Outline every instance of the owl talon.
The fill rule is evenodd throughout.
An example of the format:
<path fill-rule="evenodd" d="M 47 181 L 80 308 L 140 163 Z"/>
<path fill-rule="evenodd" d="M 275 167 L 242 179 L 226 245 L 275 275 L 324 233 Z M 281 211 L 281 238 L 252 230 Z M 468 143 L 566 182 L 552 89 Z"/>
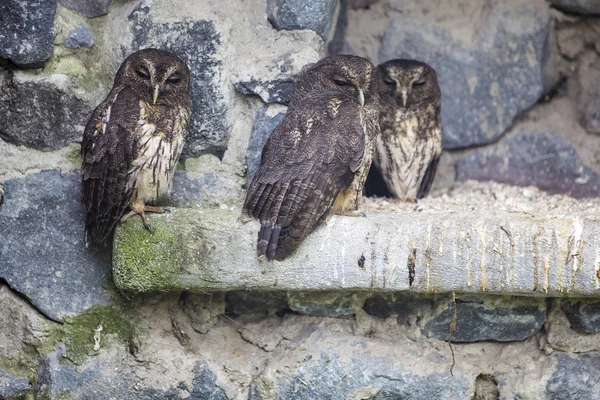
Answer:
<path fill-rule="evenodd" d="M 163 207 L 162 210 L 166 213 L 171 213 L 171 210 L 168 208 Z"/>
<path fill-rule="evenodd" d="M 145 223 L 144 222 L 144 227 L 151 233 L 153 233 L 153 230 L 151 226 L 149 225 L 151 224 Z"/>

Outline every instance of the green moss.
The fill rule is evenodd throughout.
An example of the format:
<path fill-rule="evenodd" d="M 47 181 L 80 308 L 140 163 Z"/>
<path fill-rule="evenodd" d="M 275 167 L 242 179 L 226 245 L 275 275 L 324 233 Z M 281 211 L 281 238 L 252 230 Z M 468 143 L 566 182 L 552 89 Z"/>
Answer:
<path fill-rule="evenodd" d="M 69 144 L 71 145 L 67 146 L 68 151 L 66 155 L 67 160 L 74 166 L 78 168 L 80 167 L 83 161 L 82 157 L 81 156 L 81 152 L 80 145 L 78 144 Z"/>
<path fill-rule="evenodd" d="M 113 257 L 113 278 L 117 287 L 123 290 L 129 290 L 141 292 L 158 291 L 167 291 L 178 287 L 179 259 L 182 253 L 181 244 L 177 234 L 170 230 L 166 222 L 168 217 L 160 216 L 151 218 L 151 224 L 155 233 L 148 232 L 143 226 L 138 218 L 132 218 L 117 229 L 115 233 Z"/>
<path fill-rule="evenodd" d="M 66 358 L 76 363 L 82 363 L 89 356 L 95 354 L 93 337 L 95 329 L 102 324 L 102 330 L 100 333 L 100 347 L 107 347 L 114 343 L 124 343 L 128 340 L 130 325 L 128 320 L 120 308 L 115 305 L 108 305 L 106 306 L 98 306 L 92 307 L 76 317 L 65 319 L 65 323 L 56 327 L 47 338 L 41 348 L 41 352 L 44 354 L 55 350 L 58 343 L 65 343 L 67 350 Z"/>

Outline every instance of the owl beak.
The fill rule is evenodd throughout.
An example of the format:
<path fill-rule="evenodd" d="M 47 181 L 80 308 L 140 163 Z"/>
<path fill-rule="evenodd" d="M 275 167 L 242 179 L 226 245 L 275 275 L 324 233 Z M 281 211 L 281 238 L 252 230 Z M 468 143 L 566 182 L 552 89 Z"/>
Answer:
<path fill-rule="evenodd" d="M 407 102 L 408 94 L 406 90 L 402 90 L 401 94 L 402 98 L 403 107 L 406 107 Z"/>
<path fill-rule="evenodd" d="M 159 93 L 159 85 L 155 85 L 154 87 L 153 96 L 153 103 L 155 106 Z"/>
<path fill-rule="evenodd" d="M 364 108 L 364 100 L 365 102 L 364 94 L 362 90 L 359 90 L 359 94 L 358 99 L 360 103 L 362 109 L 363 106 Z"/>

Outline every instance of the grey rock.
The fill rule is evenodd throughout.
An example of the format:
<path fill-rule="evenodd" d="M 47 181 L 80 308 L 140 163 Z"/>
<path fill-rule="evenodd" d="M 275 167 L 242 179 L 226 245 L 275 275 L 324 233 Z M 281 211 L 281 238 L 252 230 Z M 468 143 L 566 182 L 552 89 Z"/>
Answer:
<path fill-rule="evenodd" d="M 172 190 L 168 200 L 163 204 L 166 206 L 191 207 L 202 206 L 211 206 L 218 205 L 225 202 L 229 202 L 240 191 L 241 186 L 238 182 L 220 174 L 213 172 L 208 172 L 196 178 L 189 179 L 184 171 L 177 171 L 174 176 Z"/>
<path fill-rule="evenodd" d="M 61 176 L 59 171 L 52 170 L 28 175 L 24 178 L 5 181 L 5 200 L 0 210 L 0 257 L 2 264 L 0 275 L 12 288 L 27 297 L 40 311 L 53 320 L 60 320 L 68 316 L 74 316 L 92 306 L 109 303 L 109 296 L 102 286 L 110 275 L 111 255 L 106 248 L 85 248 L 83 241 L 83 228 L 85 209 L 80 203 L 80 176 Z"/>
<path fill-rule="evenodd" d="M 321 355 L 320 359 L 314 359 L 307 357 L 291 375 L 288 380 L 280 379 L 278 399 L 295 400 L 364 398 L 350 396 L 361 389 L 368 388 L 371 395 L 368 399 L 379 400 L 387 399 L 420 400 L 434 400 L 450 398 L 461 400 L 470 399 L 469 392 L 469 384 L 465 376 L 459 371 L 455 370 L 454 379 L 445 380 L 445 375 L 441 373 L 420 374 L 411 372 L 408 367 L 394 361 L 390 358 L 373 356 L 366 352 L 359 355 L 350 355 L 350 360 L 343 361 L 334 351 L 330 350 Z M 440 353 L 440 362 L 449 362 Z"/>
<path fill-rule="evenodd" d="M 596 0 L 551 0 L 552 5 L 557 8 L 565 11 L 570 12 L 581 14 L 590 14 L 595 15 L 600 14 L 600 1 Z"/>
<path fill-rule="evenodd" d="M 227 293 L 226 297 L 227 305 L 227 310 L 238 315 L 243 314 L 256 313 L 273 314 L 288 308 L 287 296 L 286 292 L 264 292 L 242 291 L 232 291 Z"/>
<path fill-rule="evenodd" d="M 316 293 L 306 292 L 291 292 L 288 296 L 288 301 L 290 309 L 301 314 L 320 317 L 346 317 L 354 315 L 353 302 L 353 298 L 351 293 L 329 292 Z"/>
<path fill-rule="evenodd" d="M 57 0 L 61 5 L 65 7 L 75 11 L 89 18 L 101 16 L 107 14 L 112 0 Z"/>
<path fill-rule="evenodd" d="M 188 134 L 182 157 L 194 157 L 206 153 L 211 153 L 221 158 L 226 149 L 229 133 L 227 125 L 227 109 L 222 95 L 215 80 L 222 65 L 216 54 L 221 39 L 212 21 L 202 20 L 194 20 L 172 23 L 159 23 L 154 21 L 151 7 L 142 1 L 131 13 L 128 17 L 128 24 L 133 34 L 133 43 L 129 46 L 125 46 L 125 50 L 121 56 L 125 58 L 130 52 L 149 47 L 155 47 L 174 52 L 187 64 L 190 70 L 191 80 L 190 95 L 192 102 L 192 116 L 188 129 Z"/>
<path fill-rule="evenodd" d="M 35 392 L 36 398 L 48 398 L 52 400 L 67 398 L 107 400 L 111 399 L 136 400 L 144 400 L 181 399 L 180 392 L 187 392 L 187 399 L 196 400 L 227 400 L 223 390 L 216 383 L 216 375 L 204 361 L 198 361 L 193 370 L 194 375 L 191 388 L 183 382 L 175 382 L 171 387 L 164 391 L 151 388 L 140 388 L 135 385 L 138 379 L 134 368 L 123 363 L 122 356 L 98 355 L 84 365 L 75 367 L 60 362 L 62 357 L 68 354 L 68 350 L 63 344 L 59 344 L 56 351 L 48 354 L 43 357 L 37 370 Z"/>
<path fill-rule="evenodd" d="M 251 182 L 260 165 L 262 152 L 264 145 L 283 118 L 284 114 L 280 112 L 274 113 L 268 113 L 268 106 L 264 106 L 257 112 L 252 129 L 246 156 L 247 176 L 248 183 Z"/>
<path fill-rule="evenodd" d="M 94 44 L 94 38 L 92 33 L 88 26 L 82 23 L 81 23 L 69 33 L 68 37 L 63 41 L 63 46 L 70 48 L 89 47 L 91 48 Z"/>
<path fill-rule="evenodd" d="M 499 137 L 513 122 L 517 116 L 537 102 L 543 93 L 545 80 L 542 67 L 546 54 L 548 37 L 551 27 L 551 20 L 548 6 L 542 1 L 530 2 L 499 1 L 490 5 L 490 9 L 481 10 L 469 20 L 465 18 L 465 28 L 473 32 L 473 40 L 462 40 L 438 21 L 449 18 L 437 19 L 431 9 L 423 18 L 416 18 L 404 11 L 404 16 L 392 18 L 382 41 L 379 56 L 381 62 L 397 58 L 415 58 L 428 63 L 436 70 L 442 93 L 443 146 L 448 149 L 455 149 L 490 143 Z M 409 0 L 396 0 L 393 6 L 402 11 L 417 4 Z M 427 8 L 427 4 L 418 7 Z"/>
<path fill-rule="evenodd" d="M 398 323 L 403 324 L 407 323 L 411 315 L 415 315 L 420 316 L 433 307 L 435 297 L 431 296 L 426 297 L 400 293 L 392 294 L 378 294 L 366 299 L 363 308 L 368 314 L 379 318 L 387 318 L 393 315 L 397 316 Z"/>
<path fill-rule="evenodd" d="M 223 293 L 205 294 L 199 294 L 186 292 L 182 295 L 181 299 L 183 303 L 183 310 L 190 319 L 192 327 L 194 330 L 202 334 L 207 333 L 210 328 L 216 324 L 219 316 L 225 313 L 226 304 L 224 295 Z"/>
<path fill-rule="evenodd" d="M 5 58 L 20 66 L 35 67 L 40 65 L 49 58 L 52 53 L 54 34 L 54 17 L 56 10 L 56 0 L 40 0 L 36 1 L 20 0 L 3 0 L 0 4 L 0 58 Z"/>
<path fill-rule="evenodd" d="M 484 298 L 478 297 L 459 297 L 456 301 L 456 331 L 452 337 L 452 342 L 471 342 L 491 340 L 501 342 L 523 340 L 540 330 L 544 325 L 546 308 L 544 299 L 516 298 L 509 300 L 493 297 Z M 441 311 L 426 323 L 422 332 L 428 337 L 432 337 L 442 340 L 448 340 L 450 327 L 453 320 L 454 306 L 450 299 L 440 301 L 437 309 Z"/>
<path fill-rule="evenodd" d="M 579 88 L 579 92 L 576 101 L 579 116 L 580 124 L 587 132 L 595 134 L 600 134 L 600 86 L 596 83 L 600 81 L 600 57 L 595 52 L 589 51 L 581 58 L 577 75 L 577 79 Z"/>
<path fill-rule="evenodd" d="M 0 369 L 0 398 L 3 399 L 9 399 L 7 400 L 24 398 L 30 386 L 30 382 L 28 378 L 14 375 L 8 373 Z"/>
<path fill-rule="evenodd" d="M 267 13 L 270 23 L 277 29 L 294 30 L 309 29 L 314 31 L 318 34 L 327 42 L 335 27 L 337 21 L 335 19 L 337 10 L 339 6 L 338 0 L 315 0 L 311 1 L 297 0 L 267 0 Z"/>
<path fill-rule="evenodd" d="M 562 299 L 560 304 L 562 309 L 570 323 L 572 328 L 587 333 L 596 333 L 600 332 L 600 301 L 591 299 Z"/>
<path fill-rule="evenodd" d="M 246 95 L 258 95 L 265 103 L 274 103 L 289 104 L 293 93 L 294 83 L 294 78 L 288 78 L 286 79 L 278 79 L 264 82 L 252 79 L 247 81 L 241 81 L 234 84 L 235 89 L 240 93 Z"/>
<path fill-rule="evenodd" d="M 576 198 L 595 197 L 600 196 L 600 177 L 588 167 L 583 164 L 576 151 L 566 140 L 550 132 L 527 132 L 518 134 L 497 144 L 490 148 L 481 149 L 458 160 L 456 168 L 458 181 L 472 180 L 493 181 L 521 186 L 535 185 L 539 188 L 552 194 L 561 193 L 568 194 Z"/>
<path fill-rule="evenodd" d="M 0 109 L 0 138 L 11 143 L 39 149 L 57 149 L 73 142 L 81 139 L 85 125 L 92 111 L 96 105 L 92 100 L 82 97 L 75 88 L 75 84 L 69 76 L 61 74 L 45 75 L 36 75 L 27 71 L 5 70 L 0 69 L 0 101 L 3 105 Z"/>
<path fill-rule="evenodd" d="M 600 385 L 598 385 L 598 377 L 600 374 L 600 353 L 581 354 L 576 357 L 567 354 L 557 354 L 558 368 L 549 381 L 546 387 L 545 400 L 587 400 L 600 398 Z"/>

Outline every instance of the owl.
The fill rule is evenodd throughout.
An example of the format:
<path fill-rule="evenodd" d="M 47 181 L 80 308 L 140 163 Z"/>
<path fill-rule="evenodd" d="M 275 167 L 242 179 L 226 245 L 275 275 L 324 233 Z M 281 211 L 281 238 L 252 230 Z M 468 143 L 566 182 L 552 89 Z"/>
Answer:
<path fill-rule="evenodd" d="M 380 99 L 380 132 L 376 139 L 375 165 L 380 172 L 388 189 L 398 199 L 412 201 L 426 196 L 431 188 L 442 149 L 441 110 L 441 93 L 434 69 L 425 63 L 413 60 L 398 59 L 389 61 L 378 66 L 377 71 L 378 92 Z"/>
<path fill-rule="evenodd" d="M 344 55 L 325 58 L 302 72 L 296 82 L 292 99 L 286 114 L 263 148 L 261 164 L 249 186 L 242 212 L 247 219 L 253 217 L 260 220 L 261 226 L 258 236 L 257 253 L 260 259 L 284 259 L 296 249 L 307 235 L 327 219 L 330 213 L 345 214 L 356 210 L 373 156 L 373 148 L 378 129 L 379 108 L 376 88 L 375 69 L 369 61 L 360 57 Z"/>
<path fill-rule="evenodd" d="M 104 243 L 119 220 L 139 214 L 147 230 L 153 231 L 146 220 L 145 212 L 165 213 L 166 209 L 145 204 L 156 200 L 169 192 L 174 172 L 185 141 L 191 109 L 191 103 L 188 94 L 190 80 L 188 66 L 173 53 L 156 49 L 144 49 L 129 55 L 123 62 L 116 74 L 112 89 L 106 98 L 93 112 L 85 128 L 81 149 L 83 160 L 81 171 L 82 177 L 82 203 L 86 206 L 85 242 Z"/>

